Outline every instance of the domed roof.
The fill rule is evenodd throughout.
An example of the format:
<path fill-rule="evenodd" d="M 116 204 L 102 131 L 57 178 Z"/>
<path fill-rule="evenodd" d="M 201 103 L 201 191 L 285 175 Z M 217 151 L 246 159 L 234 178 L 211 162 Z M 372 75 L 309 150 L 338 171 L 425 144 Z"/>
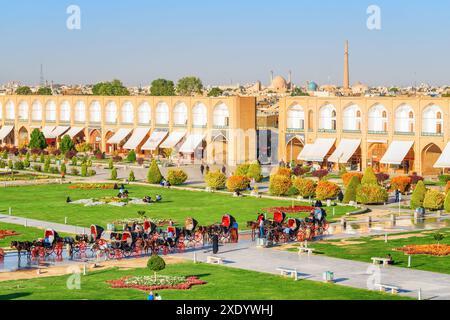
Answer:
<path fill-rule="evenodd" d="M 273 80 L 271 86 L 275 89 L 286 89 L 287 87 L 287 81 L 281 76 L 276 76 Z"/>
<path fill-rule="evenodd" d="M 308 87 L 308 91 L 317 91 L 318 86 L 317 83 L 313 82 L 309 82 Z"/>

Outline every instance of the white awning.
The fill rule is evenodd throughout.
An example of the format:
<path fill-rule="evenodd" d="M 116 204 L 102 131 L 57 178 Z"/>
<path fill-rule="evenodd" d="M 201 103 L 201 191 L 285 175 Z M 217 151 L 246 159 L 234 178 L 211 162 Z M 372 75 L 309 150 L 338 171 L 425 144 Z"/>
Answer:
<path fill-rule="evenodd" d="M 361 144 L 361 139 L 342 139 L 339 145 L 335 151 L 328 159 L 329 162 L 335 163 L 344 164 L 348 163 L 351 158 L 355 153 L 360 146 Z"/>
<path fill-rule="evenodd" d="M 3 126 L 0 130 L 0 140 L 2 140 L 6 138 L 12 131 L 14 128 L 14 126 Z"/>
<path fill-rule="evenodd" d="M 85 129 L 82 127 L 73 127 L 65 134 L 68 135 L 69 135 L 72 140 L 75 137 Z"/>
<path fill-rule="evenodd" d="M 194 153 L 195 151 L 200 145 L 205 138 L 205 134 L 192 134 L 187 137 L 187 138 L 185 142 L 182 146 L 179 151 L 181 153 Z"/>
<path fill-rule="evenodd" d="M 390 145 L 386 153 L 383 157 L 380 162 L 383 164 L 389 164 L 400 165 L 403 161 L 414 144 L 414 141 L 393 141 Z"/>
<path fill-rule="evenodd" d="M 138 129 L 134 129 L 132 136 L 130 138 L 124 146 L 123 148 L 128 150 L 132 150 L 136 149 L 140 145 L 141 145 L 148 134 L 150 130 L 149 128 L 136 128 Z"/>
<path fill-rule="evenodd" d="M 170 149 L 175 147 L 185 136 L 187 132 L 185 131 L 175 131 L 177 132 L 172 132 L 166 140 L 161 144 L 160 148 L 165 148 Z"/>
<path fill-rule="evenodd" d="M 43 133 L 45 138 L 48 139 L 55 139 L 56 137 L 53 133 L 56 127 L 54 126 L 46 126 L 42 128 L 42 133 Z"/>
<path fill-rule="evenodd" d="M 325 158 L 333 146 L 336 140 L 335 138 L 329 139 L 320 138 L 315 141 L 315 142 L 309 149 L 306 156 L 305 157 L 304 161 L 315 162 L 323 162 Z"/>
<path fill-rule="evenodd" d="M 304 146 L 304 147 L 300 153 L 298 157 L 298 160 L 304 161 L 308 161 L 308 158 L 312 152 L 314 147 L 314 144 L 308 144 Z"/>
<path fill-rule="evenodd" d="M 154 131 L 151 135 L 150 137 L 142 147 L 141 149 L 143 150 L 152 151 L 156 150 L 164 139 L 165 139 L 168 134 L 168 131 Z"/>
<path fill-rule="evenodd" d="M 434 168 L 450 168 L 450 141 L 446 146 L 441 155 L 437 161 L 434 166 Z"/>
<path fill-rule="evenodd" d="M 119 144 L 131 133 L 133 129 L 124 128 L 120 128 L 107 142 L 109 144 Z"/>
<path fill-rule="evenodd" d="M 55 128 L 52 133 L 56 138 L 58 138 L 68 131 L 70 128 L 71 127 L 63 126 L 59 126 Z"/>

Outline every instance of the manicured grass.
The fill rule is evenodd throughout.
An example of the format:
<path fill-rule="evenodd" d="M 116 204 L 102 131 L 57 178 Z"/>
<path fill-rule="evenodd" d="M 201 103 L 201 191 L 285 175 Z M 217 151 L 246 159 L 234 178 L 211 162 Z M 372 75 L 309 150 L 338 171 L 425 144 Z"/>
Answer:
<path fill-rule="evenodd" d="M 263 300 L 358 300 L 406 299 L 399 296 L 394 296 L 377 292 L 358 289 L 337 285 L 314 282 L 306 280 L 296 281 L 267 274 L 203 264 L 183 263 L 169 266 L 160 274 L 176 276 L 195 276 L 208 283 L 205 285 L 195 286 L 189 290 L 164 290 L 158 292 L 164 300 L 248 300 L 252 299 Z M 134 289 L 112 289 L 105 281 L 114 280 L 127 276 L 152 275 L 150 271 L 146 269 L 122 270 L 112 269 L 88 274 L 81 277 L 81 290 L 68 290 L 67 285 L 68 276 L 4 282 L 0 282 L 0 300 L 11 299 L 36 300 L 76 300 L 80 299 L 99 300 L 145 300 L 148 293 Z"/>
<path fill-rule="evenodd" d="M 138 217 L 137 212 L 141 210 L 146 211 L 146 215 L 151 218 L 172 219 L 183 226 L 186 217 L 194 217 L 201 224 L 206 225 L 222 221 L 221 216 L 228 213 L 235 216 L 241 229 L 245 229 L 247 221 L 255 220 L 259 210 L 270 207 L 291 205 L 290 201 L 251 198 L 253 197 L 234 198 L 230 195 L 214 194 L 203 192 L 198 192 L 133 185 L 128 186 L 130 197 L 142 198 L 147 194 L 154 199 L 157 194 L 163 195 L 163 202 L 149 206 L 131 205 L 123 207 L 115 207 L 108 205 L 92 207 L 86 207 L 76 204 L 66 204 L 67 196 L 73 200 L 117 196 L 118 190 L 71 190 L 68 185 L 38 185 L 2 189 L 0 199 L 0 210 L 5 210 L 9 207 L 13 207 L 13 215 L 60 223 L 64 223 L 64 218 L 68 216 L 68 224 L 86 227 L 92 224 L 97 224 L 103 226 L 116 220 Z M 336 207 L 336 219 L 355 208 L 349 207 Z M 297 218 L 302 215 L 292 215 Z"/>
<path fill-rule="evenodd" d="M 18 174 L 13 174 L 15 175 L 8 174 L 4 174 L 0 175 L 0 182 L 11 181 L 23 181 L 38 180 L 42 180 L 49 179 L 50 177 L 46 175 L 32 174 L 25 174 L 22 173 Z"/>
<path fill-rule="evenodd" d="M 433 237 L 435 231 L 425 232 L 407 233 L 401 235 L 413 235 L 411 237 L 400 239 L 394 239 L 400 235 L 392 235 L 390 240 L 388 237 L 388 243 L 385 243 L 384 236 L 374 237 L 368 237 L 353 239 L 348 239 L 356 244 L 341 246 L 330 244 L 332 242 L 338 243 L 339 240 L 328 241 L 329 243 L 317 242 L 312 246 L 318 251 L 314 253 L 339 258 L 360 261 L 368 263 L 372 262 L 371 257 L 386 257 L 388 253 L 394 258 L 395 266 L 407 268 L 408 264 L 408 258 L 402 251 L 393 251 L 406 245 L 437 244 Z M 442 257 L 423 255 L 413 255 L 411 268 L 428 271 L 450 274 L 450 256 Z M 450 244 L 450 229 L 443 229 L 438 232 L 445 234 L 446 238 L 439 243 L 443 244 Z M 378 238 L 381 240 L 373 240 Z M 289 249 L 293 251 L 296 249 Z"/>
<path fill-rule="evenodd" d="M 14 231 L 20 235 L 8 237 L 0 239 L 0 247 L 4 248 L 9 247 L 12 241 L 28 241 L 39 238 L 42 238 L 44 231 L 36 228 L 26 227 L 18 225 L 11 224 L 0 222 L 0 230 L 5 230 Z"/>

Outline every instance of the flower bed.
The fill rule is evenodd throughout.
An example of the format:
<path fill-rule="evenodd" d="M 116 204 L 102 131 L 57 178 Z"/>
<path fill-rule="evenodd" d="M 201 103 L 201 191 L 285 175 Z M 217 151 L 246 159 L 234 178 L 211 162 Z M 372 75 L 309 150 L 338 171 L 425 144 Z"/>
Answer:
<path fill-rule="evenodd" d="M 6 175 L 0 175 L 0 181 L 3 182 L 13 181 L 17 181 L 24 180 L 22 181 L 41 180 L 50 179 L 50 177 L 48 176 L 42 175 L 22 174 L 18 174 L 10 175 L 12 174 L 8 174 Z"/>
<path fill-rule="evenodd" d="M 263 209 L 261 210 L 269 213 L 282 212 L 289 214 L 302 213 L 308 213 L 315 209 L 313 208 L 315 207 L 307 206 L 293 206 L 289 207 L 275 207 Z"/>
<path fill-rule="evenodd" d="M 203 285 L 207 283 L 207 282 L 201 280 L 196 277 L 187 277 L 155 276 L 142 276 L 138 277 L 127 277 L 117 280 L 106 281 L 111 285 L 112 288 L 119 288 L 123 289 L 127 288 L 132 289 L 136 289 L 148 292 L 148 291 L 157 290 L 171 289 L 178 290 L 186 290 L 190 289 L 193 285 Z"/>
<path fill-rule="evenodd" d="M 124 219 L 118 220 L 111 222 L 115 225 L 119 225 L 128 224 L 130 225 L 134 223 L 143 225 L 142 224 L 146 221 L 150 221 L 149 222 L 153 223 L 159 227 L 162 227 L 169 224 L 169 220 L 167 219 L 157 219 L 137 218 L 131 218 L 129 219 Z M 172 220 L 173 223 L 176 224 L 176 221 Z"/>
<path fill-rule="evenodd" d="M 405 246 L 401 248 L 395 250 L 404 252 L 409 255 L 421 255 L 442 256 L 446 256 L 450 255 L 450 245 L 440 244 L 436 244 L 432 245 L 411 245 Z"/>
<path fill-rule="evenodd" d="M 14 231 L 4 230 L 0 230 L 0 239 L 3 239 L 7 237 L 10 237 L 20 235 Z"/>
<path fill-rule="evenodd" d="M 93 190 L 97 189 L 108 190 L 114 189 L 114 184 L 77 184 L 69 186 L 69 189 L 76 190 L 74 189 L 87 190 Z"/>

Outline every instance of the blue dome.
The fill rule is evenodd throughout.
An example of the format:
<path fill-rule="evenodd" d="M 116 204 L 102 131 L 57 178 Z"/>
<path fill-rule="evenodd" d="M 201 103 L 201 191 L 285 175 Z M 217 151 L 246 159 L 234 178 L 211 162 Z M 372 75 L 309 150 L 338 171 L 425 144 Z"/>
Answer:
<path fill-rule="evenodd" d="M 309 82 L 308 87 L 308 91 L 317 91 L 318 85 L 314 82 Z"/>

